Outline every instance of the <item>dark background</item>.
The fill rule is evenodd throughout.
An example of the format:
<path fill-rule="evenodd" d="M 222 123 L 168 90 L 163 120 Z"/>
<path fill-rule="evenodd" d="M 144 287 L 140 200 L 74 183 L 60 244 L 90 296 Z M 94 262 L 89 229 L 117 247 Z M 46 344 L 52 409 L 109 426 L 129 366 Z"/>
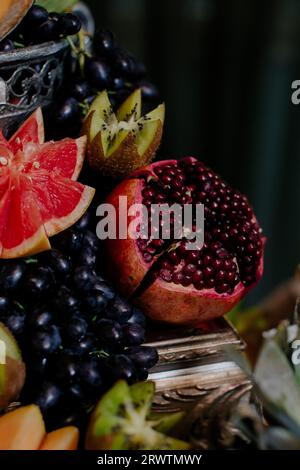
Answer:
<path fill-rule="evenodd" d="M 232 184 L 248 195 L 255 209 L 258 218 L 268 238 L 264 278 L 249 299 L 250 303 L 257 301 L 278 283 L 293 274 L 300 257 L 300 108 L 291 103 L 291 83 L 300 77 L 300 0 L 86 0 L 94 14 L 97 26 L 112 29 L 122 45 L 147 63 L 150 78 L 158 85 L 167 110 L 164 142 L 160 152 L 164 157 L 196 155 L 221 174 Z"/>

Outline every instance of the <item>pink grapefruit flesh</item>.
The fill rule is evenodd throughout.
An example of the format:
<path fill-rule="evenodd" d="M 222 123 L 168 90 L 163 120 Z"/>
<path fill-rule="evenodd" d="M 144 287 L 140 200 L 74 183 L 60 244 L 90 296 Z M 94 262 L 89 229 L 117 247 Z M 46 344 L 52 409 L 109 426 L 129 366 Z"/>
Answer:
<path fill-rule="evenodd" d="M 0 258 L 12 258 L 31 255 L 50 248 L 49 237 L 71 226 L 81 217 L 88 207 L 94 195 L 95 190 L 76 181 L 82 168 L 85 152 L 86 138 L 75 139 L 65 139 L 59 142 L 50 142 L 44 143 L 43 121 L 41 111 L 37 110 L 21 127 L 8 142 L 0 132 Z"/>

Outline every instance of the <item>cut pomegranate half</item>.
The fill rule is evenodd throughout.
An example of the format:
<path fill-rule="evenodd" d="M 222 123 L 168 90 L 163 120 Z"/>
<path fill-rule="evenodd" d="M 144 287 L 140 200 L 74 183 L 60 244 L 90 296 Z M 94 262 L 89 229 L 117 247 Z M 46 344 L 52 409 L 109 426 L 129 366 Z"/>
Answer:
<path fill-rule="evenodd" d="M 151 205 L 165 203 L 170 206 L 176 202 L 180 205 L 202 203 L 204 207 L 205 221 L 205 242 L 203 248 L 196 250 L 188 250 L 189 241 L 185 239 L 131 239 L 106 240 L 105 245 L 108 274 L 124 295 L 133 299 L 134 303 L 143 309 L 148 316 L 155 320 L 171 323 L 195 323 L 212 319 L 225 314 L 235 306 L 251 287 L 255 285 L 262 275 L 263 265 L 264 237 L 251 207 L 246 197 L 233 189 L 216 174 L 195 158 L 188 157 L 180 161 L 171 160 L 155 163 L 135 172 L 131 177 L 123 181 L 109 196 L 107 202 L 113 204 L 116 209 L 118 221 L 119 196 L 128 196 L 128 207 L 134 204 L 141 203 L 148 207 L 148 222 L 151 227 Z M 128 226 L 133 219 L 129 217 Z"/>

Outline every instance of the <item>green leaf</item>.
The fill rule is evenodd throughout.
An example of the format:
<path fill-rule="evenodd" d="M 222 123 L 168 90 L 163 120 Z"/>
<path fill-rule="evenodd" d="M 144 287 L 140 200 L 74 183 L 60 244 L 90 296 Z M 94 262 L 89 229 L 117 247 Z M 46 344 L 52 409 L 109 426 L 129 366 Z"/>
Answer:
<path fill-rule="evenodd" d="M 281 350 L 277 343 L 272 339 L 267 339 L 264 343 L 254 373 L 255 381 L 265 399 L 279 409 L 283 411 L 295 421 L 300 426 L 300 391 L 294 376 L 294 372 L 287 358 Z"/>
<path fill-rule="evenodd" d="M 45 8 L 50 12 L 57 12 L 59 13 L 72 8 L 77 2 L 79 0 L 38 0 L 36 3 L 41 6 Z"/>

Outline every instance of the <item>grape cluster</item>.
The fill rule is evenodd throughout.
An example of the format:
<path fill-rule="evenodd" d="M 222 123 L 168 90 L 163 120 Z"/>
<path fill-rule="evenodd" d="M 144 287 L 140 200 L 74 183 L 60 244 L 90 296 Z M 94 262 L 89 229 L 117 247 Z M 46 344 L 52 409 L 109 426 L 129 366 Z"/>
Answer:
<path fill-rule="evenodd" d="M 99 30 L 94 35 L 91 54 L 80 50 L 79 55 L 73 58 L 70 63 L 71 71 L 57 103 L 52 121 L 59 124 L 55 126 L 54 138 L 61 138 L 67 136 L 76 136 L 80 129 L 85 112 L 98 93 L 107 88 L 114 110 L 120 105 L 134 89 L 141 88 L 144 102 L 149 103 L 156 102 L 159 96 L 156 86 L 145 80 L 146 74 L 146 67 L 132 55 L 120 47 L 112 33 L 107 30 Z M 78 67 L 84 54 L 83 67 Z"/>
<path fill-rule="evenodd" d="M 70 13 L 58 14 L 60 13 L 52 12 L 48 13 L 46 9 L 38 5 L 34 5 L 30 9 L 18 27 L 6 38 L 0 42 L 0 52 L 8 52 L 13 50 L 17 47 L 43 43 L 50 41 L 55 41 L 68 36 L 76 35 L 81 30 L 81 21 L 77 15 Z"/>
<path fill-rule="evenodd" d="M 87 411 L 111 385 L 119 379 L 125 379 L 130 383 L 147 378 L 149 369 L 157 362 L 157 351 L 151 347 L 140 345 L 144 342 L 145 330 L 145 316 L 121 298 L 106 279 L 98 275 L 99 240 L 89 228 L 90 215 L 87 213 L 74 227 L 65 231 L 53 238 L 53 249 L 28 259 L 5 261 L 1 261 L 0 280 L 0 319 L 11 331 L 19 342 L 26 365 L 27 377 L 21 400 L 24 403 L 35 403 L 40 406 L 49 428 L 63 426 L 73 422 L 82 423 Z"/>

